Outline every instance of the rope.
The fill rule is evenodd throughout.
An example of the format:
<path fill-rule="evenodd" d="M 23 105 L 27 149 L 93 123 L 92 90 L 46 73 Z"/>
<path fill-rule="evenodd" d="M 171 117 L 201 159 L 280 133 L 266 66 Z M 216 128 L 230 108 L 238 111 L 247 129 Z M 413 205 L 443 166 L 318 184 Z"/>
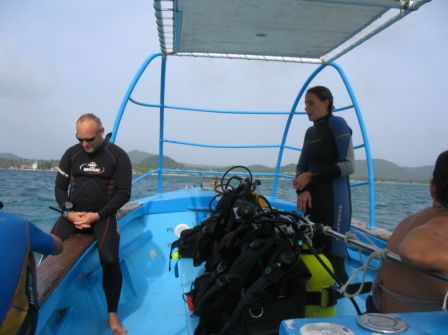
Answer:
<path fill-rule="evenodd" d="M 447 311 L 447 306 L 448 294 L 448 290 L 446 293 L 443 301 L 442 310 Z"/>
<path fill-rule="evenodd" d="M 349 298 L 353 298 L 358 295 L 362 292 L 366 281 L 366 277 L 367 271 L 372 260 L 376 258 L 380 260 L 380 265 L 385 258 L 388 251 L 387 249 L 378 248 L 368 235 L 363 233 L 363 237 L 368 241 L 374 251 L 370 254 L 365 262 L 359 267 L 353 269 L 352 273 L 347 282 L 342 285 L 338 290 L 339 293 L 343 294 L 343 296 Z M 357 291 L 353 293 L 348 293 L 347 288 L 354 280 L 361 271 L 362 273 L 362 278 L 359 287 Z M 359 239 L 357 235 L 351 232 L 347 232 L 344 236 L 343 240 L 346 245 L 348 245 L 350 241 L 348 240 L 354 240 Z M 361 247 L 357 247 L 360 256 L 359 258 L 362 263 L 362 256 Z M 332 229 L 329 227 L 324 227 L 324 231 Z"/>
<path fill-rule="evenodd" d="M 299 217 L 300 221 L 301 222 L 296 224 L 299 230 L 303 235 L 306 238 L 310 240 L 311 242 L 317 230 L 316 225 L 316 224 L 309 219 L 309 215 L 304 217 Z"/>
<path fill-rule="evenodd" d="M 380 266 L 381 266 L 383 261 L 386 259 L 386 255 L 388 251 L 387 249 L 382 249 L 377 247 L 377 246 L 370 236 L 367 233 L 363 232 L 359 232 L 358 235 L 353 233 L 351 232 L 347 232 L 344 237 L 344 241 L 346 245 L 349 243 L 348 239 L 350 238 L 354 240 L 359 240 L 358 236 L 362 236 L 368 243 L 374 251 L 379 257 L 380 263 L 378 268 L 370 267 L 374 271 L 378 271 Z M 363 259 L 362 247 L 357 247 L 359 256 L 359 258 L 362 262 Z M 384 250 L 384 252 L 380 251 Z"/>
<path fill-rule="evenodd" d="M 343 294 L 344 297 L 353 298 L 361 293 L 365 284 L 366 280 L 366 274 L 370 263 L 374 258 L 385 259 L 387 251 L 386 249 L 381 249 L 377 248 L 377 250 L 373 251 L 369 256 L 367 260 L 364 264 L 359 267 L 354 269 L 351 275 L 345 284 L 344 284 L 338 289 L 339 293 Z M 359 287 L 357 291 L 351 294 L 346 291 L 348 286 L 349 286 L 362 270 L 362 278 Z"/>

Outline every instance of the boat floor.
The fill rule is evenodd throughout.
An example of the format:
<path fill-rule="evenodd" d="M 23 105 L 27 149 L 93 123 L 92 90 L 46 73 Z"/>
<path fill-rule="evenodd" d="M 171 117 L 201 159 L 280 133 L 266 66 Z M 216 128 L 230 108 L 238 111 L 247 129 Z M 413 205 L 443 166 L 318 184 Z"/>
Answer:
<path fill-rule="evenodd" d="M 197 213 L 190 212 L 154 214 L 146 217 L 147 223 L 145 229 L 150 229 L 152 234 L 157 237 L 158 246 L 150 242 L 146 251 L 149 261 L 147 275 L 147 291 L 141 295 L 141 300 L 137 309 L 133 305 L 132 312 L 123 319 L 123 324 L 128 330 L 130 334 L 143 334 L 149 331 L 153 334 L 193 334 L 197 321 L 191 316 L 183 299 L 183 294 L 190 290 L 191 283 L 201 270 L 193 266 L 191 260 L 185 259 L 179 261 L 177 265 L 179 269 L 179 277 L 175 277 L 175 270 L 168 271 L 168 267 L 170 248 L 170 243 L 175 240 L 174 230 L 177 225 L 183 223 L 193 227 L 197 220 Z M 172 261 L 172 267 L 176 267 L 176 261 Z M 126 309 L 123 314 L 127 314 Z"/>

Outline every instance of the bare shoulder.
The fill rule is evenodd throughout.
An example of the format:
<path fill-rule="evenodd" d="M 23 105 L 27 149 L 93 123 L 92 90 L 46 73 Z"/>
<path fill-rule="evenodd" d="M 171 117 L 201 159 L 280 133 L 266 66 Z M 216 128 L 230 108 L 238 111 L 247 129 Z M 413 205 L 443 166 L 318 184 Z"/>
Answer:
<path fill-rule="evenodd" d="M 421 229 L 430 230 L 437 234 L 438 235 L 443 237 L 448 238 L 448 212 L 447 215 L 441 215 L 432 219 L 420 227 Z"/>
<path fill-rule="evenodd" d="M 394 251 L 397 245 L 401 243 L 402 239 L 406 237 L 409 233 L 414 231 L 439 218 L 443 217 L 448 221 L 448 215 L 446 216 L 442 215 L 440 211 L 435 208 L 431 207 L 422 210 L 407 217 L 401 221 L 394 231 L 389 240 L 388 246 L 389 250 Z"/>

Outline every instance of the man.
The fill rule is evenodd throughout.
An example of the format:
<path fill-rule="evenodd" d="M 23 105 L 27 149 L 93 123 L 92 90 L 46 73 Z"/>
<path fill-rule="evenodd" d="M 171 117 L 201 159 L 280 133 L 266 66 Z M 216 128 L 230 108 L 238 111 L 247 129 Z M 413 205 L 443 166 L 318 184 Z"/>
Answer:
<path fill-rule="evenodd" d="M 448 150 L 438 156 L 430 185 L 430 192 L 433 199 L 433 206 L 423 210 L 404 219 L 397 227 L 389 240 L 387 249 L 400 255 L 403 260 L 423 269 L 448 273 Z M 382 313 L 441 310 L 445 296 L 448 292 L 448 282 L 430 276 L 406 266 L 389 260 L 385 260 L 376 279 L 373 291 L 373 298 L 367 305 L 369 311 L 378 311 Z"/>
<path fill-rule="evenodd" d="M 119 236 L 115 212 L 129 200 L 131 193 L 132 167 L 128 156 L 124 150 L 104 139 L 104 130 L 100 119 L 91 113 L 80 116 L 76 124 L 76 137 L 79 143 L 69 148 L 61 158 L 56 179 L 55 194 L 58 204 L 63 211 L 63 215 L 56 222 L 52 232 L 64 240 L 72 234 L 79 232 L 94 233 L 97 241 L 100 260 L 103 270 L 103 289 L 107 300 L 109 324 L 113 333 L 119 335 L 126 334 L 127 330 L 123 326 L 118 318 L 117 311 L 121 291 L 122 275 L 119 262 Z"/>
<path fill-rule="evenodd" d="M 35 262 L 33 252 L 37 252 L 43 254 L 56 254 L 62 252 L 62 242 L 58 237 L 45 233 L 30 222 L 16 215 L 0 212 L 0 254 L 2 258 L 0 276 L 0 335 L 5 335 L 16 334 L 23 335 L 34 334 L 37 326 L 37 316 L 38 306 L 36 285 Z M 4 206 L 0 201 L 0 209 Z"/>

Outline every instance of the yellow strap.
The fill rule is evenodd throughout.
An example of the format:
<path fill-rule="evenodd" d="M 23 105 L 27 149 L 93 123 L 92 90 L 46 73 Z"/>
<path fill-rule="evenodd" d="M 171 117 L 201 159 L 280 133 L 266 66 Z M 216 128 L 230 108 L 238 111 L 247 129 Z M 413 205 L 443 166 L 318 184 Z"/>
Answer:
<path fill-rule="evenodd" d="M 6 335 L 17 334 L 28 312 L 29 306 L 29 302 L 26 293 L 27 266 L 27 262 L 24 262 L 20 279 L 16 289 L 12 303 L 0 328 L 0 335 Z"/>

